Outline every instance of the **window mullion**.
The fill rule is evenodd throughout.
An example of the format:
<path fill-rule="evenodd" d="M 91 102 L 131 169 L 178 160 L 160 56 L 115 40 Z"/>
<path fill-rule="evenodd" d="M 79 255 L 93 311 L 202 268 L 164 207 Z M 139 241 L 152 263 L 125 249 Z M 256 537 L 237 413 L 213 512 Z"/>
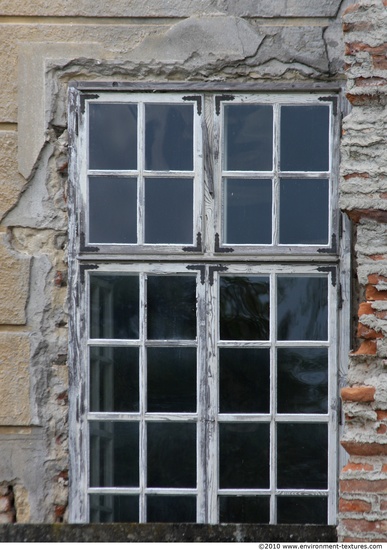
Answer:
<path fill-rule="evenodd" d="M 280 104 L 273 105 L 274 113 L 273 111 L 274 118 L 273 141 L 273 168 L 274 172 L 273 185 L 272 218 L 272 243 L 275 247 L 279 242 L 279 202 L 280 198 L 279 193 L 279 182 L 280 160 Z"/>
<path fill-rule="evenodd" d="M 146 392 L 147 381 L 146 370 L 146 350 L 145 346 L 146 326 L 146 274 L 140 273 L 140 285 L 139 289 L 140 293 L 140 340 L 141 344 L 139 356 L 140 362 L 139 366 L 140 370 L 139 385 L 140 383 L 140 442 L 139 449 L 140 455 L 139 459 L 140 469 L 139 475 L 140 483 L 139 521 L 142 523 L 146 522 L 146 498 L 145 493 L 147 474 L 147 462 L 146 458 L 147 454 L 146 429 L 145 418 L 147 393 Z"/>
<path fill-rule="evenodd" d="M 145 105 L 143 102 L 139 102 L 138 107 L 138 160 L 137 205 L 137 234 L 138 244 L 143 244 L 145 236 L 144 233 L 144 219 L 145 206 L 144 202 L 145 198 L 145 183 L 144 179 L 145 163 Z"/>

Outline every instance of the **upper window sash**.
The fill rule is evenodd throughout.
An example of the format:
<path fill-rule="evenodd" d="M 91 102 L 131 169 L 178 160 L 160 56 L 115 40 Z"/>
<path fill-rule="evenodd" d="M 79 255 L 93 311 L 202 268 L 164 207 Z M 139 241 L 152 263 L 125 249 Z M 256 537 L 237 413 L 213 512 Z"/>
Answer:
<path fill-rule="evenodd" d="M 226 94 L 137 93 L 80 94 L 81 112 L 77 144 L 78 170 L 75 179 L 79 178 L 80 253 L 148 255 L 171 254 L 178 256 L 206 254 L 231 257 L 287 255 L 291 256 L 336 255 L 339 217 L 337 211 L 338 126 L 336 119 L 338 98 L 319 94 Z"/>

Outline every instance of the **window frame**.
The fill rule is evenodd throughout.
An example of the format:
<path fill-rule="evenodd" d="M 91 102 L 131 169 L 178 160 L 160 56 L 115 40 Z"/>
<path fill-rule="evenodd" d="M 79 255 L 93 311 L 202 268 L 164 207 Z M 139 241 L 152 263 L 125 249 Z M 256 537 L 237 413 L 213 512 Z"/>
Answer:
<path fill-rule="evenodd" d="M 71 522 L 87 522 L 87 482 L 88 456 L 84 436 L 88 426 L 83 406 L 87 400 L 87 369 L 83 368 L 82 350 L 85 344 L 87 317 L 85 313 L 85 297 L 89 274 L 99 267 L 98 272 L 106 270 L 131 271 L 135 262 L 145 267 L 155 261 L 180 262 L 185 265 L 191 262 L 199 262 L 198 280 L 214 261 L 236 267 L 245 261 L 248 271 L 253 267 L 254 272 L 259 269 L 271 274 L 275 268 L 289 270 L 298 263 L 302 269 L 327 272 L 332 284 L 330 294 L 337 304 L 338 324 L 349 317 L 348 304 L 341 308 L 343 294 L 348 295 L 348 257 L 344 254 L 348 249 L 348 238 L 339 239 L 340 232 L 348 233 L 347 227 L 343 228 L 337 208 L 332 209 L 331 204 L 337 204 L 337 187 L 338 161 L 339 125 L 336 118 L 342 101 L 340 86 L 318 86 L 289 93 L 287 88 L 271 90 L 267 87 L 240 85 L 217 86 L 156 84 L 147 86 L 125 83 L 71 83 L 69 91 L 70 172 L 69 205 L 70 257 L 69 261 L 71 298 L 70 303 L 70 330 L 71 344 L 69 349 L 71 369 L 70 398 L 70 419 L 77 424 L 76 434 L 71 436 L 70 449 L 72 477 L 70 492 L 71 506 L 70 510 Z M 179 97 L 185 94 L 202 96 L 204 112 L 216 101 L 216 96 L 227 96 L 231 91 L 240 97 L 248 97 L 253 92 L 260 94 L 268 104 L 274 96 L 281 100 L 292 97 L 297 105 L 305 100 L 314 104 L 321 99 L 330 105 L 332 122 L 330 132 L 333 156 L 330 177 L 331 198 L 330 207 L 330 219 L 331 235 L 327 245 L 265 246 L 229 246 L 220 239 L 216 243 L 215 236 L 220 229 L 221 209 L 221 200 L 216 209 L 203 211 L 204 205 L 213 192 L 221 197 L 221 171 L 212 166 L 211 157 L 204 155 L 203 166 L 197 171 L 204 180 L 204 189 L 196 192 L 196 205 L 200 220 L 202 243 L 198 240 L 185 250 L 180 246 L 170 246 L 96 245 L 85 238 L 85 191 L 86 169 L 83 153 L 85 140 L 80 129 L 82 122 L 80 118 L 88 101 L 94 101 L 98 92 L 116 98 L 115 88 L 122 92 L 145 94 L 149 97 L 154 90 L 164 93 L 166 98 L 170 92 Z M 203 139 L 206 145 L 212 143 L 212 154 L 220 149 L 221 132 L 219 121 L 206 117 L 202 119 Z M 329 478 L 336 490 L 328 492 L 330 501 L 328 523 L 335 523 L 338 464 L 329 468 Z M 348 342 L 346 337 L 342 338 L 338 329 L 336 361 L 340 366 L 340 359 L 346 358 Z M 337 401 L 331 403 L 329 414 L 341 417 Z M 214 225 L 214 233 L 203 228 L 202 221 L 207 213 L 208 226 Z M 338 438 L 336 433 L 330 436 L 337 451 Z M 201 521 L 216 522 L 212 513 Z M 210 181 L 208 174 L 214 168 L 214 182 Z M 217 281 L 219 274 L 214 268 L 212 280 Z M 79 444 L 79 434 L 83 434 L 83 442 Z M 337 390 L 337 380 L 331 383 Z M 272 509 L 271 515 L 272 521 L 275 514 Z M 82 166 L 79 171 L 79 158 Z"/>

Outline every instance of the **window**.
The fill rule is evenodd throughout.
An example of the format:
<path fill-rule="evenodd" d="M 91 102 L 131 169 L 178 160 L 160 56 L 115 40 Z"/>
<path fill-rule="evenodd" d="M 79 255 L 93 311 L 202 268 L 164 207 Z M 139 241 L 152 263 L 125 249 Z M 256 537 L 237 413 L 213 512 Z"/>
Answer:
<path fill-rule="evenodd" d="M 71 89 L 71 202 L 73 306 L 72 335 L 73 386 L 77 394 L 76 417 L 80 427 L 79 438 L 74 434 L 72 449 L 77 507 L 73 520 L 97 522 L 137 522 L 334 523 L 336 510 L 338 314 L 340 303 L 337 197 L 336 122 L 337 98 L 324 94 L 197 93 L 116 91 L 102 87 L 96 91 Z"/>

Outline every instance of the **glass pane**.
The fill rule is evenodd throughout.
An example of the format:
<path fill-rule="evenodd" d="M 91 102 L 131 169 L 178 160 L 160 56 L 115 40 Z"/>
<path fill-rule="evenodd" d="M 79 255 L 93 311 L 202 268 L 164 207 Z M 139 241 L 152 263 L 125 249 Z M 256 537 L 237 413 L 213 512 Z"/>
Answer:
<path fill-rule="evenodd" d="M 138 348 L 112 347 L 90 347 L 90 411 L 112 412 L 139 411 L 139 353 Z"/>
<path fill-rule="evenodd" d="M 320 348 L 282 348 L 277 351 L 278 386 L 277 405 L 277 412 L 282 413 L 319 413 L 323 414 L 328 412 L 328 350 Z"/>
<path fill-rule="evenodd" d="M 137 180 L 133 178 L 126 178 L 106 176 L 107 177 L 89 177 L 89 241 L 95 243 L 137 243 Z"/>
<path fill-rule="evenodd" d="M 271 180 L 229 179 L 224 180 L 224 226 L 225 242 L 239 244 L 270 244 L 272 241 L 272 184 Z"/>
<path fill-rule="evenodd" d="M 270 443 L 269 424 L 258 423 L 221 423 L 219 426 L 219 478 L 220 488 L 265 488 L 269 487 L 269 469 Z"/>
<path fill-rule="evenodd" d="M 219 519 L 221 523 L 264 523 L 268 524 L 270 521 L 270 497 L 265 496 L 261 497 L 251 496 L 253 497 L 239 496 L 219 496 L 220 515 Z"/>
<path fill-rule="evenodd" d="M 148 454 L 147 463 L 148 487 L 196 488 L 196 424 L 192 423 L 180 422 L 167 423 L 165 422 L 153 422 L 148 424 L 147 429 L 147 446 Z"/>
<path fill-rule="evenodd" d="M 156 523 L 160 522 L 171 523 L 196 523 L 196 496 L 166 496 L 152 495 L 147 497 L 147 521 Z"/>
<path fill-rule="evenodd" d="M 147 293 L 148 333 L 148 338 L 162 340 L 171 339 L 175 340 L 180 339 L 189 339 L 194 340 L 196 337 L 196 278 L 191 276 L 148 276 Z"/>
<path fill-rule="evenodd" d="M 180 243 L 182 244 L 193 243 L 193 180 L 186 178 L 147 178 L 145 181 L 145 243 L 165 243 L 173 244 Z"/>
<path fill-rule="evenodd" d="M 281 524 L 327 524 L 327 498 L 314 496 L 308 497 L 292 497 L 282 496 L 277 498 L 277 521 Z"/>
<path fill-rule="evenodd" d="M 147 170 L 193 170 L 193 105 L 151 104 L 145 104 L 145 119 L 146 123 L 145 138 L 145 164 Z"/>
<path fill-rule="evenodd" d="M 138 339 L 139 334 L 139 285 L 138 276 L 130 275 L 102 275 L 92 274 L 90 278 L 90 338 Z"/>
<path fill-rule="evenodd" d="M 329 105 L 321 105 L 319 106 L 283 106 L 281 109 L 281 117 L 280 162 L 281 170 L 292 171 L 329 171 Z"/>
<path fill-rule="evenodd" d="M 220 282 L 220 336 L 221 340 L 269 340 L 269 281 L 268 277 L 251 277 L 221 277 Z"/>
<path fill-rule="evenodd" d="M 224 169 L 229 170 L 252 171 L 270 171 L 272 168 L 273 146 L 273 110 L 271 106 L 242 104 L 238 105 L 225 105 L 224 109 L 225 125 L 225 150 Z"/>
<path fill-rule="evenodd" d="M 115 104 L 91 103 L 89 106 L 89 168 L 95 170 L 135 170 L 137 167 L 137 105 L 133 104 Z"/>
<path fill-rule="evenodd" d="M 94 494 L 90 496 L 90 523 L 130 523 L 139 521 L 139 497 L 132 495 L 98 495 Z"/>
<path fill-rule="evenodd" d="M 270 349 L 242 349 L 222 348 L 220 352 L 220 413 L 268 413 L 270 410 Z"/>
<path fill-rule="evenodd" d="M 280 244 L 324 244 L 328 243 L 329 210 L 329 181 L 320 179 L 319 180 L 284 179 L 280 183 Z"/>
<path fill-rule="evenodd" d="M 148 348 L 147 354 L 148 412 L 196 412 L 196 348 Z"/>
<path fill-rule="evenodd" d="M 92 421 L 89 423 L 90 429 L 90 486 L 95 487 L 137 487 L 139 483 L 139 426 L 137 422 Z"/>
<path fill-rule="evenodd" d="M 328 298 L 327 294 L 328 288 L 328 284 L 327 277 L 323 276 L 310 277 L 306 276 L 279 276 L 277 280 L 278 292 L 278 340 L 327 340 L 328 336 Z"/>
<path fill-rule="evenodd" d="M 278 487 L 282 489 L 326 489 L 328 476 L 327 470 L 328 462 L 327 454 L 328 446 L 328 430 L 326 424 L 308 423 L 279 423 L 277 426 L 277 446 L 278 450 L 277 461 L 277 473 Z"/>

